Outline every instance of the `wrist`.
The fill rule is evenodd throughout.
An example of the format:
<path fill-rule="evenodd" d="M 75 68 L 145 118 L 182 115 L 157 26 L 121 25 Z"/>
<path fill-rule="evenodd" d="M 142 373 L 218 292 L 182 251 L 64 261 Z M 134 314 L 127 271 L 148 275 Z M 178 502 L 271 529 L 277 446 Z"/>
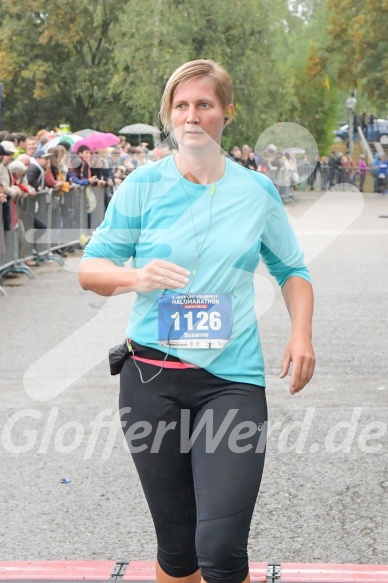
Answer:
<path fill-rule="evenodd" d="M 291 332 L 291 338 L 301 340 L 305 340 L 311 342 L 312 340 L 312 330 L 311 326 L 309 327 L 304 326 L 302 327 L 292 327 Z"/>

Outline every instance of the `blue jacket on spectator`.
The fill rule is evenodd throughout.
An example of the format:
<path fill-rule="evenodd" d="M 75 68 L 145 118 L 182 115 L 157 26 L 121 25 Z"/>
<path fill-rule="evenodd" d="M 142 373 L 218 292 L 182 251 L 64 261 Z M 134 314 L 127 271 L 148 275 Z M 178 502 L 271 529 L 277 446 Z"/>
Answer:
<path fill-rule="evenodd" d="M 78 178 L 78 177 L 74 171 L 72 170 L 70 173 L 70 178 L 73 183 L 78 184 L 82 186 L 85 186 L 89 185 L 89 179 L 85 178 Z"/>

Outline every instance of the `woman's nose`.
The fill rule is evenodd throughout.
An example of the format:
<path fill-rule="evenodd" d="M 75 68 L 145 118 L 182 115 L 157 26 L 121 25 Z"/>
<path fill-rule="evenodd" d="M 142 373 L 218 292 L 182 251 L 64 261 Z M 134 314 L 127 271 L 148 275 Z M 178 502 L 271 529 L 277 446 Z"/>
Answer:
<path fill-rule="evenodd" d="M 189 107 L 187 111 L 187 115 L 186 122 L 189 123 L 198 123 L 199 121 L 198 114 L 195 108 L 193 107 Z"/>

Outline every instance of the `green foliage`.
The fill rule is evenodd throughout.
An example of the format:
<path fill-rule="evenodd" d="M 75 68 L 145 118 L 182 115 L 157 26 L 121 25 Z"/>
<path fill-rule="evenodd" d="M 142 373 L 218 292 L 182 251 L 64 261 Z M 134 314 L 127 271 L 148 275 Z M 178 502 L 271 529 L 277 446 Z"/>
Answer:
<path fill-rule="evenodd" d="M 347 93 L 356 88 L 362 92 L 378 110 L 386 111 L 386 100 L 388 89 L 388 38 L 387 33 L 388 11 L 388 0 L 342 0 L 340 4 L 334 0 L 327 0 L 327 4 L 329 19 L 328 36 L 327 41 L 321 55 L 324 67 L 330 65 L 335 71 L 336 82 Z"/>
<path fill-rule="evenodd" d="M 113 28 L 121 8 L 125 6 L 125 0 L 46 0 L 24 0 L 22 10 L 13 3 L 3 4 L 3 15 L 0 31 L 0 75 L 4 82 L 5 102 L 5 121 L 8 126 L 15 128 L 35 129 L 47 125 L 52 126 L 64 121 L 70 121 L 74 126 L 85 127 L 94 122 L 104 130 L 105 114 L 113 101 L 113 96 L 106 97 L 106 87 L 111 76 L 111 61 L 114 45 Z"/>
<path fill-rule="evenodd" d="M 330 141 L 337 117 L 338 103 L 342 107 L 343 93 L 356 82 L 359 88 L 365 79 L 364 94 L 377 103 L 384 100 L 387 90 L 386 61 L 387 49 L 383 15 L 388 13 L 388 0 L 345 0 L 339 4 L 332 0 L 327 0 L 330 13 L 326 9 L 326 0 L 195 0 L 92 0 L 23 0 L 23 10 L 13 2 L 0 4 L 0 77 L 5 95 L 4 126 L 14 130 L 34 131 L 42 127 L 53 127 L 67 121 L 74 128 L 90 127 L 102 130 L 118 131 L 122 125 L 141 122 L 157 125 L 160 99 L 167 79 L 178 66 L 191 59 L 211 58 L 223 65 L 230 72 L 235 88 L 236 118 L 225 132 L 223 145 L 226 149 L 235 144 L 249 143 L 254 146 L 262 132 L 277 121 L 296 121 L 311 131 L 323 152 Z"/>
<path fill-rule="evenodd" d="M 200 58 L 211 58 L 225 67 L 231 75 L 235 89 L 236 120 L 226 131 L 226 145 L 247 141 L 254 144 L 262 131 L 270 124 L 274 123 L 285 112 L 291 97 L 287 89 L 291 84 L 291 74 L 280 75 L 280 67 L 273 55 L 275 19 L 269 20 L 267 3 L 259 0 L 236 0 L 210 3 L 206 0 L 189 1 L 157 0 L 147 3 L 147 10 L 138 2 L 132 0 L 120 24 L 119 35 L 128 37 L 132 50 L 124 50 L 122 46 L 118 46 L 116 56 L 117 64 L 110 88 L 131 104 L 133 117 L 130 121 L 141 121 L 155 124 L 164 85 L 173 71 L 184 62 Z"/>
<path fill-rule="evenodd" d="M 314 137 L 318 145 L 318 150 L 324 154 L 332 143 L 332 131 L 335 127 L 337 117 L 338 103 L 338 91 L 331 89 L 329 79 L 321 76 L 311 77 L 310 78 L 305 68 L 298 73 L 296 70 L 295 83 L 295 91 L 298 96 L 299 106 L 299 111 L 298 120 Z"/>
<path fill-rule="evenodd" d="M 295 2 L 291 5 L 294 17 L 292 21 L 288 42 L 287 64 L 293 72 L 293 91 L 297 98 L 295 108 L 292 113 L 295 120 L 309 130 L 316 140 L 320 152 L 325 153 L 332 142 L 332 131 L 336 125 L 338 106 L 338 91 L 333 81 L 334 77 L 330 67 L 323 68 L 319 57 L 321 49 L 326 43 L 328 19 L 324 0 L 306 0 L 302 2 Z"/>

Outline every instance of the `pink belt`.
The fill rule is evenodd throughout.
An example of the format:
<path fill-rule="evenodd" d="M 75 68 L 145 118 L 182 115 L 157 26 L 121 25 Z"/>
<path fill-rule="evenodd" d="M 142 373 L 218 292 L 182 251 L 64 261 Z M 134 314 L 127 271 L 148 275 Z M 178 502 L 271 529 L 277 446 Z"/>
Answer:
<path fill-rule="evenodd" d="M 162 360 L 157 360 L 149 359 L 131 355 L 130 358 L 134 359 L 134 360 L 162 368 L 171 369 L 180 369 L 201 368 L 196 365 L 188 363 L 174 361 Z"/>

